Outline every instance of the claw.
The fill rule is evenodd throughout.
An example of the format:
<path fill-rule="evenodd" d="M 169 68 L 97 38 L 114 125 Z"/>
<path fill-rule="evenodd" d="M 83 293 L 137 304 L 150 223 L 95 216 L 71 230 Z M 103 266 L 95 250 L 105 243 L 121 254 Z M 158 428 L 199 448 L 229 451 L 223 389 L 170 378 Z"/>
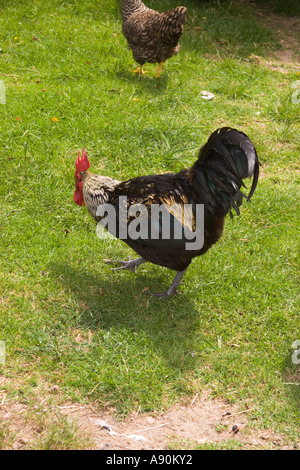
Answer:
<path fill-rule="evenodd" d="M 143 71 L 142 66 L 138 67 L 135 71 L 134 69 L 133 73 L 137 73 L 139 76 L 142 75 L 146 74 L 148 72 L 144 70 Z"/>
<path fill-rule="evenodd" d="M 141 264 L 145 262 L 146 262 L 143 258 L 139 258 L 131 260 L 129 256 L 128 261 L 120 260 L 110 260 L 104 259 L 103 261 L 108 264 L 112 264 L 119 265 L 119 267 L 112 268 L 113 271 L 120 270 L 129 269 L 133 272 L 136 273 L 137 267 Z"/>

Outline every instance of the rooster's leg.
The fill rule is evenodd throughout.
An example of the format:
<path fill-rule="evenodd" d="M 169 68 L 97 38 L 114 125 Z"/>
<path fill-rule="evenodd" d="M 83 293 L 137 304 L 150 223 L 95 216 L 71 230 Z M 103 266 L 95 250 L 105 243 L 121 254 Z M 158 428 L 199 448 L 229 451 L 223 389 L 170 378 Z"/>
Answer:
<path fill-rule="evenodd" d="M 160 76 L 161 71 L 164 63 L 164 61 L 161 61 L 158 66 L 156 73 L 155 78 L 159 78 Z"/>
<path fill-rule="evenodd" d="M 167 298 L 177 293 L 177 289 L 180 284 L 180 282 L 185 273 L 187 269 L 186 267 L 186 269 L 182 271 L 178 271 L 171 285 L 167 291 L 166 292 L 158 293 L 154 293 L 153 295 L 158 297 Z"/>
<path fill-rule="evenodd" d="M 119 261 L 109 260 L 105 259 L 104 262 L 110 264 L 121 265 L 118 267 L 112 269 L 114 270 L 118 270 L 129 269 L 133 271 L 135 273 L 137 268 L 139 265 L 144 263 L 147 262 L 145 259 L 141 258 L 137 258 L 137 259 L 125 261 Z"/>
<path fill-rule="evenodd" d="M 146 71 L 142 70 L 142 66 L 139 66 L 135 71 L 134 69 L 133 73 L 138 73 L 139 75 L 139 76 L 147 73 Z"/>

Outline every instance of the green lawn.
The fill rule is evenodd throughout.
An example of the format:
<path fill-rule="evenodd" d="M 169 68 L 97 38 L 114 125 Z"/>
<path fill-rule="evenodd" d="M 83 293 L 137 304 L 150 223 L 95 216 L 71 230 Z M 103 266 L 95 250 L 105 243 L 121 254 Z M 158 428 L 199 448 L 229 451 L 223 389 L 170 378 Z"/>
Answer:
<path fill-rule="evenodd" d="M 211 390 L 211 397 L 220 397 L 251 411 L 247 413 L 249 427 L 268 428 L 284 434 L 291 443 L 299 439 L 299 366 L 292 363 L 292 342 L 300 340 L 299 317 L 299 156 L 300 104 L 292 103 L 293 83 L 300 80 L 296 67 L 283 66 L 277 70 L 264 64 L 280 46 L 278 37 L 246 6 L 184 0 L 189 12 L 180 54 L 165 63 L 160 79 L 154 79 L 156 65 L 147 65 L 148 74 L 139 78 L 131 72 L 136 66 L 121 30 L 121 19 L 117 0 L 48 0 L 0 0 L 0 77 L 6 89 L 6 104 L 0 104 L 0 174 L 1 178 L 0 235 L 0 339 L 6 346 L 6 362 L 0 369 L 0 390 L 5 392 L 6 404 L 17 400 L 34 408 L 38 396 L 48 403 L 71 400 L 114 407 L 117 413 L 166 409 L 186 396 Z M 164 302 L 145 295 L 144 290 L 156 291 L 169 286 L 174 275 L 172 271 L 149 264 L 141 266 L 136 275 L 130 272 L 114 272 L 101 261 L 105 258 L 122 259 L 135 254 L 120 240 L 98 240 L 95 224 L 84 208 L 73 204 L 75 158 L 84 146 L 91 162 L 91 170 L 120 179 L 127 179 L 138 175 L 178 170 L 192 164 L 199 148 L 215 129 L 224 125 L 235 127 L 250 135 L 263 165 L 261 177 L 251 204 L 244 203 L 240 216 L 227 221 L 223 238 L 202 258 L 195 259 L 186 274 L 179 295 Z M 148 0 L 147 5 L 162 11 L 179 5 L 175 0 Z M 10 447 L 14 440 L 0 422 L 0 447 Z M 203 90 L 214 92 L 214 100 L 206 101 L 200 95 Z M 64 447 L 78 447 L 71 435 Z M 59 387 L 59 396 L 49 393 L 54 385 Z"/>

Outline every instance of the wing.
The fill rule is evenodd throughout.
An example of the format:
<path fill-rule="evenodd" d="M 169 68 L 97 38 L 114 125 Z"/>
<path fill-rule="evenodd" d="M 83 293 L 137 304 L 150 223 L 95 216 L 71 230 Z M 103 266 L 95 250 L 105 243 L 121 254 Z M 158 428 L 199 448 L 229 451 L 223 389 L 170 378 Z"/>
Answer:
<path fill-rule="evenodd" d="M 189 265 L 193 257 L 200 255 L 206 252 L 212 244 L 218 240 L 222 233 L 224 218 L 214 217 L 204 209 L 203 205 L 195 204 L 189 184 L 187 169 L 177 174 L 152 175 L 135 178 L 118 184 L 110 194 L 107 207 L 102 210 L 103 217 L 97 217 L 100 224 L 116 237 L 124 241 L 137 253 L 150 262 L 176 270 L 181 271 Z M 105 218 L 107 214 L 106 209 L 113 210 L 113 218 Z"/>
<path fill-rule="evenodd" d="M 124 241 L 143 257 L 159 264 L 171 266 L 188 265 L 192 257 L 191 253 L 186 253 L 187 243 L 191 243 L 195 240 L 196 218 L 195 204 L 191 197 L 187 177 L 187 172 L 183 171 L 175 175 L 171 173 L 160 175 L 152 175 L 140 177 L 123 182 L 116 187 L 110 200 L 110 204 L 115 208 L 117 222 L 114 235 Z M 197 245 L 197 251 L 203 247 Z M 110 228 L 106 225 L 107 229 L 111 232 Z"/>
<path fill-rule="evenodd" d="M 178 42 L 179 38 L 183 31 L 183 27 L 182 25 L 184 21 L 177 18 L 177 8 L 164 13 L 159 13 L 153 10 L 148 11 L 132 15 L 127 21 L 123 23 L 123 32 L 130 46 L 144 47 L 148 49 L 164 46 L 176 46 Z"/>
<path fill-rule="evenodd" d="M 157 28 L 157 24 L 160 14 L 154 11 L 138 13 L 133 15 L 125 22 L 123 24 L 122 30 L 130 46 L 134 46 L 152 48 L 156 47 L 159 43 L 159 39 L 156 34 Z"/>

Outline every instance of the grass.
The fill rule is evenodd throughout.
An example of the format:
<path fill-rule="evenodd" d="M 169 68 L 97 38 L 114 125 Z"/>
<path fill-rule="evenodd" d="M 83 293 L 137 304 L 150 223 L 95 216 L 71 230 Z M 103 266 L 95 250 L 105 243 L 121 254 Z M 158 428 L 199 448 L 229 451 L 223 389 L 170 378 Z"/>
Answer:
<path fill-rule="evenodd" d="M 292 104 L 293 83 L 300 78 L 294 70 L 276 71 L 263 65 L 263 59 L 270 57 L 279 46 L 278 39 L 246 6 L 185 0 L 190 16 L 181 42 L 181 53 L 167 62 L 159 80 L 154 79 L 155 65 L 147 65 L 148 74 L 140 78 L 130 72 L 136 66 L 122 34 L 119 8 L 114 0 L 87 1 L 8 1 L 0 0 L 1 50 L 0 55 L 1 77 L 6 89 L 6 104 L 1 104 L 0 226 L 1 256 L 0 338 L 6 345 L 6 363 L 1 368 L 1 391 L 5 391 L 7 402 L 20 401 L 32 408 L 33 398 L 43 383 L 40 393 L 45 403 L 54 403 L 49 388 L 59 386 L 59 401 L 94 402 L 122 414 L 166 409 L 181 398 L 209 389 L 211 394 L 252 409 L 248 414 L 249 426 L 274 429 L 296 442 L 299 429 L 299 366 L 291 364 L 292 344 L 299 337 L 299 104 Z M 163 303 L 144 295 L 144 288 L 155 291 L 170 284 L 174 272 L 155 266 L 141 266 L 136 277 L 130 272 L 113 273 L 102 258 L 124 258 L 134 253 L 119 240 L 98 240 L 93 222 L 86 211 L 73 203 L 75 157 L 79 149 L 86 147 L 93 171 L 124 179 L 146 174 L 177 170 L 192 163 L 198 150 L 213 130 L 223 125 L 237 127 L 249 135 L 256 147 L 263 165 L 261 178 L 251 205 L 245 204 L 240 217 L 227 221 L 223 238 L 207 255 L 194 261 L 186 274 L 180 295 Z M 53 422 L 45 439 L 35 441 L 34 447 L 56 448 L 60 440 L 65 448 L 81 447 L 73 427 L 64 426 L 64 440 Z M 148 1 L 148 5 L 161 11 L 177 6 L 175 1 Z M 212 101 L 204 101 L 199 93 L 207 89 L 216 95 Z M 13 445 L 4 438 L 9 431 L 0 429 L 0 447 Z"/>
<path fill-rule="evenodd" d="M 289 0 L 289 2 L 285 2 L 284 0 L 257 0 L 257 4 L 263 7 L 266 7 L 270 9 L 276 13 L 283 13 L 289 15 L 295 16 L 299 16 L 300 14 L 300 9 L 299 2 L 296 0 Z"/>

